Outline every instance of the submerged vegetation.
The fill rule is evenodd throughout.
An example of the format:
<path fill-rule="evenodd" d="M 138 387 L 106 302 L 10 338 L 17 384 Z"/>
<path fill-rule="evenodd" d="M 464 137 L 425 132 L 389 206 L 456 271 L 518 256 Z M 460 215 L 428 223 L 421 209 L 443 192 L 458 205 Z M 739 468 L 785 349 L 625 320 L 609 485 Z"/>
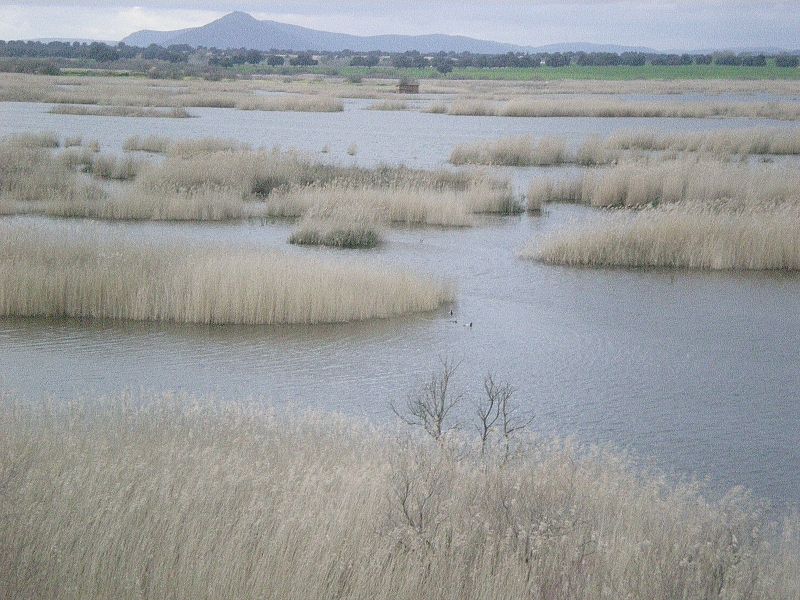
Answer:
<path fill-rule="evenodd" d="M 8 597 L 65 598 L 255 598 L 264 594 L 305 600 L 339 597 L 381 599 L 607 598 L 792 598 L 800 594 L 800 551 L 796 518 L 771 524 L 763 506 L 738 489 L 715 501 L 703 496 L 700 484 L 670 484 L 658 475 L 640 471 L 621 454 L 555 439 L 523 438 L 509 457 L 501 447 L 448 433 L 439 443 L 403 432 L 377 430 L 326 413 L 285 415 L 250 404 L 223 403 L 182 396 L 121 397 L 78 403 L 22 405 L 7 395 L 0 395 L 0 472 L 5 473 L 3 513 L 0 517 L 0 580 Z"/>
<path fill-rule="evenodd" d="M 431 310 L 454 299 L 452 289 L 444 283 L 377 266 L 340 263 L 286 255 L 278 252 L 218 245 L 200 245 L 184 241 L 143 243 L 121 236 L 108 240 L 98 233 L 79 228 L 57 228 L 0 224 L 0 316 L 33 316 L 166 321 L 185 323 L 244 324 L 319 323 L 357 321 Z"/>

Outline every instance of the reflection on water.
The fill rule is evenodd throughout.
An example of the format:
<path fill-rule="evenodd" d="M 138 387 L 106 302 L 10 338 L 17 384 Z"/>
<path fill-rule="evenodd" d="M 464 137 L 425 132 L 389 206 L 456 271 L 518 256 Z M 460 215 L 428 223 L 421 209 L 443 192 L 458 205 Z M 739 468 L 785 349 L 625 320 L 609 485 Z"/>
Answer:
<path fill-rule="evenodd" d="M 298 248 L 285 244 L 292 225 L 285 222 L 259 224 L 59 223 L 53 226 L 92 227 L 104 233 L 243 243 L 295 253 L 316 254 L 394 264 L 452 279 L 458 286 L 458 304 L 432 314 L 346 325 L 249 327 L 0 319 L 0 384 L 32 399 L 46 394 L 61 398 L 130 389 L 179 390 L 228 398 L 253 397 L 270 403 L 321 407 L 380 420 L 389 418 L 388 401 L 409 394 L 442 355 L 463 359 L 460 383 L 475 395 L 488 369 L 517 387 L 520 400 L 535 412 L 537 430 L 626 446 L 671 471 L 708 475 L 723 488 L 741 483 L 778 502 L 800 502 L 800 402 L 800 277 L 783 275 L 559 268 L 516 258 L 524 243 L 571 219 L 584 218 L 587 209 L 555 205 L 542 217 L 487 218 L 479 227 L 464 230 L 392 229 L 381 249 L 361 252 Z M 4 132 L 48 130 L 100 140 L 105 147 L 118 150 L 127 136 L 157 133 L 177 138 L 211 135 L 237 138 L 257 145 L 291 147 L 315 152 L 329 144 L 334 159 L 365 164 L 403 162 L 412 166 L 443 166 L 455 143 L 510 134 L 561 135 L 575 144 L 590 134 L 642 127 L 666 131 L 762 126 L 796 127 L 796 123 L 710 119 L 528 119 L 478 118 L 361 110 L 373 101 L 348 101 L 345 113 L 319 114 L 192 109 L 199 119 L 130 119 L 48 115 L 46 105 L 0 103 Z M 520 183 L 536 169 L 509 171 Z M 354 159 L 344 153 L 353 141 L 361 149 Z"/>

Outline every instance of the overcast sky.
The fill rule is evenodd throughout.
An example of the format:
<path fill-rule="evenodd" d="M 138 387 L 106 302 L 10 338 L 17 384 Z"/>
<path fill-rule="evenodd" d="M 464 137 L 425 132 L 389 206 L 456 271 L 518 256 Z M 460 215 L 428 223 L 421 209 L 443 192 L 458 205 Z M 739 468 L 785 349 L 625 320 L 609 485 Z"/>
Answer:
<path fill-rule="evenodd" d="M 423 33 L 447 33 L 533 46 L 563 42 L 592 42 L 647 46 L 659 49 L 686 49 L 775 46 L 797 49 L 800 45 L 800 0 L 443 0 L 397 0 L 263 1 L 241 0 L 141 0 L 132 3 L 101 0 L 79 0 L 73 3 L 54 0 L 17 0 L 12 3 L 0 4 L 0 39 L 58 38 L 82 38 L 117 40 L 139 29 L 167 30 L 202 25 L 233 10 L 249 12 L 259 19 L 271 19 L 325 30 L 363 35 L 386 33 L 418 34 Z"/>

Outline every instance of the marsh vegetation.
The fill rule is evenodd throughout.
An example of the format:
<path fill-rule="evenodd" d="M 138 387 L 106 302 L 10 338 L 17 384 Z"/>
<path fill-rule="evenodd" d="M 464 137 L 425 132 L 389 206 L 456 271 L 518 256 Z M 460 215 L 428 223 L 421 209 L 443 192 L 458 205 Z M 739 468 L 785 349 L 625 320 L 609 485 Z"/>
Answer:
<path fill-rule="evenodd" d="M 716 500 L 706 497 L 700 484 L 669 482 L 657 474 L 638 469 L 625 456 L 610 449 L 582 447 L 571 441 L 519 435 L 509 455 L 501 442 L 445 432 L 439 441 L 404 430 L 377 429 L 334 415 L 308 413 L 286 414 L 247 403 L 223 403 L 183 396 L 124 396 L 59 405 L 19 405 L 12 396 L 0 395 L 0 471 L 6 475 L 4 511 L 0 521 L 0 579 L 10 597 L 65 598 L 258 597 L 267 589 L 280 598 L 430 598 L 608 597 L 608 593 L 632 598 L 794 598 L 800 591 L 796 518 L 772 523 L 763 505 L 738 489 Z M 492 387 L 497 401 L 502 385 Z"/>

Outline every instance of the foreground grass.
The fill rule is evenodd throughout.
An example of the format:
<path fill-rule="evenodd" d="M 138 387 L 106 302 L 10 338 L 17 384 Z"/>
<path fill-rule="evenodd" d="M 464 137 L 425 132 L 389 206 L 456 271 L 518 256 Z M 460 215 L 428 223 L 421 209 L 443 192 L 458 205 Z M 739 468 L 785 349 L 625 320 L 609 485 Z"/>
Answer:
<path fill-rule="evenodd" d="M 188 242 L 143 242 L 128 238 L 106 239 L 84 228 L 21 226 L 11 223 L 0 223 L 0 316 L 72 317 L 224 324 L 228 323 L 257 324 L 348 322 L 432 310 L 453 299 L 452 289 L 444 283 L 375 265 L 347 264 L 285 255 L 278 252 L 218 245 L 202 246 Z"/>
<path fill-rule="evenodd" d="M 561 440 L 530 441 L 507 462 L 493 452 L 482 456 L 468 440 L 438 445 L 394 431 L 376 431 L 330 414 L 281 417 L 256 406 L 179 397 L 122 397 L 57 406 L 21 404 L 4 394 L 0 398 L 0 471 L 3 477 L 3 509 L 0 513 L 0 583 L 5 597 L 49 599 L 272 598 L 304 600 L 342 598 L 373 600 L 554 598 L 741 599 L 796 598 L 800 592 L 797 520 L 787 520 L 783 527 L 767 522 L 763 507 L 738 490 L 715 502 L 704 498 L 695 484 L 668 485 L 658 476 L 638 472 L 621 456 L 603 449 L 582 450 Z"/>

